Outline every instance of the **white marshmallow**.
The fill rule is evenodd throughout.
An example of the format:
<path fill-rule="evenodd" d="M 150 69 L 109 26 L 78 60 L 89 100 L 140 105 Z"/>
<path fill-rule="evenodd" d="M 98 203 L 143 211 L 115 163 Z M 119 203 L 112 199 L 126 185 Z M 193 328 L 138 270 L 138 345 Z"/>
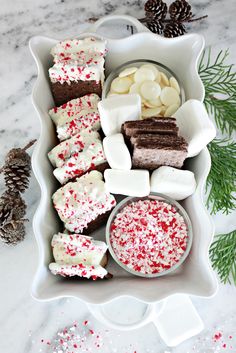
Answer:
<path fill-rule="evenodd" d="M 131 169 L 132 164 L 131 159 L 131 157 L 128 149 L 124 141 L 123 135 L 121 133 L 117 134 L 105 137 L 103 141 L 103 147 L 106 158 L 111 168 L 114 169 L 127 170 Z"/>
<path fill-rule="evenodd" d="M 101 124 L 104 134 L 107 136 L 115 134 L 121 132 L 121 126 L 125 121 L 134 120 L 139 120 L 141 117 L 141 100 L 139 95 L 135 94 L 131 94 L 129 95 L 119 95 L 111 96 L 99 102 L 98 107 L 100 115 Z"/>
<path fill-rule="evenodd" d="M 196 183 L 194 173 L 190 171 L 186 170 L 182 170 L 171 167 L 166 166 L 162 166 L 157 169 L 152 173 L 151 178 L 151 192 L 155 192 L 164 194 L 176 200 L 182 200 L 194 193 L 196 187 Z"/>
<path fill-rule="evenodd" d="M 192 157 L 197 155 L 209 142 L 213 140 L 216 135 L 216 130 L 213 123 L 210 119 L 206 110 L 204 104 L 197 100 L 192 99 L 185 102 L 173 115 L 176 119 L 177 124 L 179 128 L 179 134 L 184 137 L 188 144 L 188 153 L 187 157 Z"/>
<path fill-rule="evenodd" d="M 104 173 L 105 182 L 105 186 L 108 191 L 114 194 L 120 194 L 130 196 L 137 196 L 141 197 L 149 195 L 150 191 L 150 187 L 149 172 L 146 170 L 121 170 L 107 169 Z"/>

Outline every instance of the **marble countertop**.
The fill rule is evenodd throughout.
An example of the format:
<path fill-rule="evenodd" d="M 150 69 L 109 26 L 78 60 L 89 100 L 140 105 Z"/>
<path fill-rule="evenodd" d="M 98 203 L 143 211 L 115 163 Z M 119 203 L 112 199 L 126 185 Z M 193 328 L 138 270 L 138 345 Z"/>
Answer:
<path fill-rule="evenodd" d="M 39 186 L 32 175 L 30 186 L 24 197 L 28 205 L 27 217 L 29 221 L 26 226 L 27 230 L 26 239 L 16 247 L 10 247 L 0 244 L 1 299 L 0 304 L 0 353 L 26 353 L 53 352 L 53 343 L 56 332 L 67 326 L 72 326 L 74 320 L 81 324 L 87 319 L 91 328 L 102 336 L 103 348 L 99 349 L 87 336 L 88 346 L 87 351 L 92 352 L 143 353 L 148 352 L 158 353 L 209 352 L 236 352 L 236 337 L 230 338 L 236 328 L 236 287 L 228 285 L 220 285 L 216 297 L 207 299 L 191 298 L 205 324 L 205 329 L 200 335 L 189 340 L 177 348 L 171 349 L 165 346 L 154 327 L 150 324 L 139 330 L 132 332 L 118 332 L 102 327 L 89 313 L 84 303 L 74 299 L 62 299 L 49 302 L 37 302 L 30 296 L 30 289 L 38 258 L 37 248 L 32 228 L 32 218 L 37 206 L 40 195 Z M 38 137 L 40 129 L 39 122 L 30 100 L 30 96 L 37 73 L 36 68 L 28 48 L 29 38 L 40 34 L 59 39 L 75 35 L 88 26 L 84 22 L 90 17 L 99 17 L 111 13 L 132 15 L 136 17 L 143 17 L 143 1 L 137 0 L 124 1 L 88 0 L 17 0 L 13 1 L 1 0 L 0 15 L 1 40 L 0 53 L 1 62 L 0 71 L 0 146 L 0 166 L 3 162 L 5 153 L 14 146 L 23 146 L 31 139 Z M 193 24 L 191 30 L 205 35 L 207 45 L 211 45 L 214 51 L 230 48 L 230 62 L 235 62 L 236 56 L 235 20 L 233 12 L 235 8 L 234 0 L 229 0 L 223 10 L 221 0 L 192 0 L 193 9 L 199 16 L 207 13 L 209 17 L 206 21 Z M 230 231 L 236 226 L 235 213 L 228 216 L 218 215 L 214 217 L 217 233 Z M 223 338 L 216 342 L 211 337 L 218 331 L 222 332 Z M 0 191 L 3 192 L 3 179 L 1 179 Z M 131 306 L 129 316 L 136 308 Z"/>

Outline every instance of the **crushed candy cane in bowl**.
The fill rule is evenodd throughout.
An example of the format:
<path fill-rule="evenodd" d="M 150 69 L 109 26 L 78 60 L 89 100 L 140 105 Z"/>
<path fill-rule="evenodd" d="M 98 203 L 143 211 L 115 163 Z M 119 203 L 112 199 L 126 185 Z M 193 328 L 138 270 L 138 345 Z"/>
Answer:
<path fill-rule="evenodd" d="M 192 243 L 192 229 L 191 222 L 187 213 L 179 203 L 166 196 L 156 193 L 152 193 L 148 196 L 144 197 L 128 197 L 122 200 L 115 208 L 112 212 L 108 220 L 106 230 L 106 238 L 110 253 L 118 265 L 130 273 L 139 276 L 149 278 L 157 277 L 171 273 L 181 265 L 187 257 L 190 251 Z"/>
<path fill-rule="evenodd" d="M 171 117 L 185 101 L 185 94 L 181 83 L 174 73 L 164 65 L 152 60 L 140 59 L 138 60 L 133 60 L 121 65 L 108 76 L 105 82 L 103 93 L 103 98 L 105 98 L 113 95 L 126 94 L 140 94 L 142 105 L 142 117 L 143 119 L 158 115 L 164 117 Z"/>

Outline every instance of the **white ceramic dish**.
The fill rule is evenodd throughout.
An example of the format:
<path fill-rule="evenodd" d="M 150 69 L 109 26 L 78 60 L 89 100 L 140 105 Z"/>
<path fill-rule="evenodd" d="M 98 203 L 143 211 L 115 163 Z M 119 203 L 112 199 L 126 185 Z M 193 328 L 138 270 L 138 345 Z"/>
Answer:
<path fill-rule="evenodd" d="M 33 170 L 41 188 L 41 199 L 33 221 L 33 226 L 39 249 L 39 262 L 32 286 L 32 293 L 35 298 L 42 300 L 48 300 L 67 296 L 79 298 L 87 302 L 96 304 L 108 302 L 117 297 L 126 295 L 135 297 L 147 303 L 155 302 L 176 293 L 184 293 L 207 297 L 213 295 L 217 288 L 217 283 L 209 261 L 208 254 L 209 246 L 212 240 L 214 229 L 212 222 L 202 201 L 205 182 L 210 169 L 210 156 L 206 148 L 197 156 L 188 160 L 188 168 L 195 173 L 197 184 L 196 192 L 182 203 L 191 218 L 193 229 L 193 242 L 190 254 L 182 266 L 172 274 L 155 279 L 145 279 L 132 276 L 120 268 L 111 259 L 108 270 L 114 274 L 114 279 L 107 281 L 85 281 L 81 284 L 76 280 L 68 280 L 52 275 L 48 269 L 48 265 L 52 259 L 52 255 L 50 243 L 52 235 L 60 229 L 60 224 L 57 215 L 52 206 L 51 195 L 59 187 L 52 173 L 52 168 L 46 154 L 56 143 L 55 129 L 51 120 L 48 115 L 48 111 L 54 105 L 50 89 L 48 77 L 48 69 L 52 62 L 50 51 L 57 41 L 46 37 L 38 36 L 31 39 L 30 44 L 30 49 L 38 67 L 38 78 L 35 85 L 32 97 L 34 106 L 40 119 L 41 127 L 41 133 L 32 157 Z M 180 78 L 186 94 L 186 100 L 191 98 L 203 101 L 204 95 L 204 88 L 197 71 L 197 62 L 204 45 L 204 40 L 201 35 L 191 34 L 173 39 L 166 39 L 151 33 L 136 20 L 128 16 L 123 16 L 122 19 L 132 23 L 136 27 L 137 33 L 130 37 L 122 39 L 111 39 L 107 38 L 108 54 L 106 58 L 106 74 L 128 60 L 147 58 L 163 63 L 171 69 Z M 105 227 L 96 234 L 97 238 L 105 238 Z M 93 27 L 91 31 L 95 32 L 105 19 L 101 19 Z M 90 35 L 99 36 L 93 33 L 83 33 L 75 37 L 82 38 Z M 121 18 L 121 16 L 111 16 L 107 19 Z"/>

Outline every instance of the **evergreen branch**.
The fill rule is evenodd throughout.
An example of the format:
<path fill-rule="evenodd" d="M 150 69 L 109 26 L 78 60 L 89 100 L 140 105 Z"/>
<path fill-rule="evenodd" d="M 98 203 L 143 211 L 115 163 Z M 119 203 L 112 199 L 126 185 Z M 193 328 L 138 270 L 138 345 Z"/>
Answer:
<path fill-rule="evenodd" d="M 211 258 L 213 268 L 218 272 L 220 278 L 223 283 L 227 283 L 227 282 L 231 283 L 231 277 L 236 286 L 236 230 L 234 230 L 227 234 L 223 234 L 217 235 L 216 240 L 212 244 L 210 248 L 210 260 Z"/>
<path fill-rule="evenodd" d="M 206 108 L 209 115 L 213 115 L 217 126 L 223 134 L 224 133 L 228 133 L 230 136 L 236 129 L 236 96 L 235 96 L 230 97 L 226 99 L 215 98 L 217 97 L 213 96 L 208 95 L 205 99 L 204 103 Z"/>
<path fill-rule="evenodd" d="M 199 73 L 205 88 L 205 98 L 204 102 L 208 113 L 213 115 L 215 119 L 217 127 L 219 128 L 222 133 L 227 133 L 230 137 L 236 126 L 236 72 L 232 72 L 233 66 L 225 63 L 226 59 L 228 58 L 229 52 L 228 50 L 224 51 L 220 51 L 215 60 L 211 60 L 211 49 L 204 51 L 199 64 Z M 219 95 L 225 98 L 218 98 Z"/>
<path fill-rule="evenodd" d="M 228 214 L 232 210 L 236 209 L 236 198 L 234 193 L 236 192 L 236 144 L 235 142 L 231 142 L 227 139 L 221 140 L 214 139 L 208 146 L 210 154 L 211 154 L 212 164 L 210 172 L 208 176 L 206 186 L 210 191 L 207 201 L 207 205 L 208 209 L 211 205 L 211 213 L 215 214 L 219 211 Z"/>

